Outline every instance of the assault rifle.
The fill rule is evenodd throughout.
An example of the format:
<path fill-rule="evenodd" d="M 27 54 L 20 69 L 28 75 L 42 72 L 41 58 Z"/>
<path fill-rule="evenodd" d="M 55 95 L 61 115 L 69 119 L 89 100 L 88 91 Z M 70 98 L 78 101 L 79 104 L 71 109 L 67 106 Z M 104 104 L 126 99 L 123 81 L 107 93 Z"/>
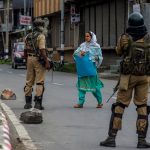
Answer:
<path fill-rule="evenodd" d="M 110 100 L 115 94 L 118 90 L 119 85 L 120 81 L 119 79 L 118 81 L 115 87 L 114 87 L 112 95 L 110 96 L 106 102 L 107 104 Z"/>

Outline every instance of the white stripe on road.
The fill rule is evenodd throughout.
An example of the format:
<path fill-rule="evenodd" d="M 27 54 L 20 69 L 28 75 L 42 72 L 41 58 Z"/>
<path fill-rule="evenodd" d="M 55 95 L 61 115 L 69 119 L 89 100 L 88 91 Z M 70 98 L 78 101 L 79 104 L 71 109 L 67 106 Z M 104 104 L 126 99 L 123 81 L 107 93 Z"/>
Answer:
<path fill-rule="evenodd" d="M 19 76 L 26 77 L 26 75 L 24 74 L 19 74 Z"/>
<path fill-rule="evenodd" d="M 58 83 L 53 83 L 52 81 L 53 86 L 54 85 L 62 86 L 64 84 Z"/>

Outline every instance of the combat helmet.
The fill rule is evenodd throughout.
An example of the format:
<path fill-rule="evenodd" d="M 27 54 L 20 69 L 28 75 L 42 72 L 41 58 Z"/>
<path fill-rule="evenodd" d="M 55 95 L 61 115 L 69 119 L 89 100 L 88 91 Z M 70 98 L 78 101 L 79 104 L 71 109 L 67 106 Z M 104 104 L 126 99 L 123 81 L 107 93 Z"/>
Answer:
<path fill-rule="evenodd" d="M 45 25 L 45 21 L 44 20 L 40 18 L 36 18 L 33 23 L 33 26 L 36 27 L 44 27 Z"/>
<path fill-rule="evenodd" d="M 137 12 L 132 13 L 129 17 L 128 22 L 128 26 L 131 28 L 139 28 L 144 26 L 144 20 L 143 16 L 139 13 Z"/>
<path fill-rule="evenodd" d="M 140 13 L 136 12 L 132 13 L 129 17 L 128 22 L 128 27 L 126 31 L 126 33 L 127 33 L 132 36 L 133 40 L 135 41 L 144 37 L 147 33 L 147 29 L 144 23 L 144 19 L 142 15 Z"/>

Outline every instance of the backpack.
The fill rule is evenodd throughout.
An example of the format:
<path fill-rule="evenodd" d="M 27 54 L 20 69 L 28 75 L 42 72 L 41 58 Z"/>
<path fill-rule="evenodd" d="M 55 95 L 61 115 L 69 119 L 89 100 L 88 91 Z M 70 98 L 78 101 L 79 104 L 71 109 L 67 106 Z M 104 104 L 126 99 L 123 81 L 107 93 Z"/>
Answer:
<path fill-rule="evenodd" d="M 35 32 L 31 32 L 33 33 L 29 33 L 26 38 L 26 45 L 28 45 L 33 51 L 34 52 L 37 54 L 38 54 L 37 39 L 40 34 L 41 33 Z"/>

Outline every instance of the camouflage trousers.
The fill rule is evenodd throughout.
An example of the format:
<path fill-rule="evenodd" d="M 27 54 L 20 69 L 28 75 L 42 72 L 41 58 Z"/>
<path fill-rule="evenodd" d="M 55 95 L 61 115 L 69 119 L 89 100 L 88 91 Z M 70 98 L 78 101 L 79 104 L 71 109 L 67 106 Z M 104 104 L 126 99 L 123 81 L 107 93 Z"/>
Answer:
<path fill-rule="evenodd" d="M 31 96 L 32 94 L 33 88 L 33 86 L 36 82 L 35 96 L 42 96 L 44 91 L 44 85 L 45 75 L 46 69 L 39 63 L 38 58 L 39 57 L 32 56 L 28 56 L 27 63 L 27 68 L 26 83 L 24 90 L 25 94 L 25 96 Z"/>
<path fill-rule="evenodd" d="M 122 126 L 122 118 L 124 113 L 125 107 L 128 107 L 133 97 L 133 100 L 134 104 L 138 107 L 136 108 L 137 114 L 137 120 L 136 124 L 138 136 L 141 137 L 146 137 L 146 135 L 148 127 L 148 109 L 149 111 L 147 104 L 148 97 L 149 79 L 147 76 L 135 76 L 131 75 L 130 78 L 127 90 L 119 90 L 117 94 L 117 98 L 116 103 L 115 102 L 112 106 L 112 114 L 110 122 L 109 133 L 109 135 L 113 135 L 114 136 L 116 135 L 118 130 L 121 130 Z"/>

